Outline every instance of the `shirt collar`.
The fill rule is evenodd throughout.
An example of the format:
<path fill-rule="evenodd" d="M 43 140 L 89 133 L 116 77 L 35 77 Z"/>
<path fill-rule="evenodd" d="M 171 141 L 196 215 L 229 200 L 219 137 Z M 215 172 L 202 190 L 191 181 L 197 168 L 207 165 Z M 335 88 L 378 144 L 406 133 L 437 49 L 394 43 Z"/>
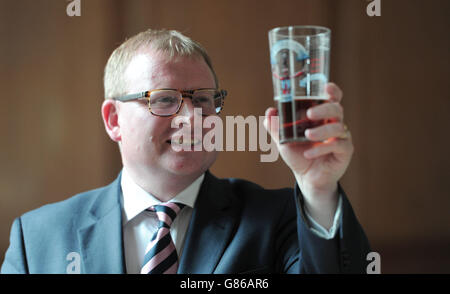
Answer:
<path fill-rule="evenodd" d="M 122 171 L 121 181 L 122 195 L 123 226 L 124 225 L 146 209 L 154 205 L 160 204 L 162 202 L 136 184 L 127 171 L 125 166 Z M 193 208 L 205 175 L 204 173 L 199 177 L 190 185 L 169 201 L 170 202 L 174 202 L 181 203 Z"/>

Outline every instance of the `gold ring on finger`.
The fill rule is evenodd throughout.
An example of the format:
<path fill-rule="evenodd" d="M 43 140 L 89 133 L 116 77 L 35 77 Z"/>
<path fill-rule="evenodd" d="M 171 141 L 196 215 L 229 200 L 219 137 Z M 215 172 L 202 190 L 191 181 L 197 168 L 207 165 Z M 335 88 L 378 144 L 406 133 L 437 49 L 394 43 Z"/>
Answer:
<path fill-rule="evenodd" d="M 344 133 L 337 138 L 341 139 L 347 139 L 348 137 L 348 127 L 344 122 L 343 126 L 344 130 Z"/>

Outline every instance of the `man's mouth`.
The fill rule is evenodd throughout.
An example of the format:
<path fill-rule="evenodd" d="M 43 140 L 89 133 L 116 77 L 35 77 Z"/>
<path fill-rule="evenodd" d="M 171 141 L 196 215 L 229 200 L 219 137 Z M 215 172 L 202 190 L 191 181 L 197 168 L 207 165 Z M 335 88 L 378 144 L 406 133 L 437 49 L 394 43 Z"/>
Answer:
<path fill-rule="evenodd" d="M 201 144 L 202 142 L 200 139 L 196 138 L 191 138 L 180 136 L 181 137 L 176 137 L 166 141 L 167 143 L 171 144 L 173 143 L 178 145 L 187 146 L 195 146 Z"/>

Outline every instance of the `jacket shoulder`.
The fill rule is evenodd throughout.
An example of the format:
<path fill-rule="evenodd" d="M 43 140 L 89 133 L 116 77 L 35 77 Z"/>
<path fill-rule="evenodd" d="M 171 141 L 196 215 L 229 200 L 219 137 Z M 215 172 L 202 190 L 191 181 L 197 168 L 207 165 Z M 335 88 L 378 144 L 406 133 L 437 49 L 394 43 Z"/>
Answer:
<path fill-rule="evenodd" d="M 114 182 L 112 184 L 102 187 L 79 193 L 67 199 L 53 203 L 44 205 L 38 208 L 25 213 L 21 217 L 22 224 L 25 226 L 41 226 L 47 224 L 51 224 L 51 227 L 66 226 L 70 223 L 74 223 L 76 219 L 87 214 L 96 201 L 101 197 L 106 197 L 108 196 L 106 192 Z"/>

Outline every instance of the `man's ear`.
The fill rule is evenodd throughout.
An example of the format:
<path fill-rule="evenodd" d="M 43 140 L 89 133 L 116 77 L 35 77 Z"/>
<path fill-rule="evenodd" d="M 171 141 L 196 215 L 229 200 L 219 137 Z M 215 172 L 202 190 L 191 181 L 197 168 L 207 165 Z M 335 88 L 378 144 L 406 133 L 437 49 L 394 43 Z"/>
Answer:
<path fill-rule="evenodd" d="M 116 142 L 120 142 L 121 140 L 121 135 L 119 122 L 118 117 L 118 111 L 116 101 L 115 101 L 111 99 L 106 99 L 103 103 L 101 108 L 101 112 L 106 131 L 111 139 Z"/>

